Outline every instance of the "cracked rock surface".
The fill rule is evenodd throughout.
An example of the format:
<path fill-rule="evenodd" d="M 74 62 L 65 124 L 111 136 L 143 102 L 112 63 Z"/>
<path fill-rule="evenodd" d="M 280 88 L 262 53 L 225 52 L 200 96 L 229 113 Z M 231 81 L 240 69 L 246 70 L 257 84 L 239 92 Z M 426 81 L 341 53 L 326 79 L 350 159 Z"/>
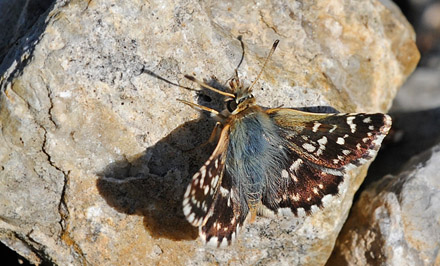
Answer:
<path fill-rule="evenodd" d="M 185 221 L 181 208 L 182 197 L 191 177 L 210 155 L 212 147 L 204 145 L 215 122 L 175 100 L 180 98 L 218 109 L 222 108 L 222 98 L 204 89 L 198 92 L 177 86 L 199 88 L 184 78 L 183 74 L 193 74 L 221 88 L 231 76 L 241 59 L 242 49 L 237 37 L 241 35 L 245 45 L 245 58 L 238 71 L 248 85 L 255 78 L 274 40 L 280 39 L 280 44 L 257 85 L 255 95 L 261 106 L 274 107 L 331 106 L 343 112 L 386 112 L 399 88 L 417 64 L 419 57 L 414 41 L 414 31 L 391 1 L 237 1 L 233 2 L 213 1 L 115 1 L 93 0 L 89 1 L 57 1 L 5 52 L 0 70 L 0 240 L 34 263 L 50 262 L 61 265 L 133 265 L 158 263 L 165 264 L 280 264 L 317 265 L 325 263 L 349 211 L 353 196 L 365 176 L 367 166 L 354 170 L 340 187 L 340 197 L 326 199 L 326 208 L 308 217 L 288 217 L 281 219 L 260 218 L 242 230 L 238 240 L 232 248 L 216 249 L 203 246 L 197 239 L 197 230 Z"/>

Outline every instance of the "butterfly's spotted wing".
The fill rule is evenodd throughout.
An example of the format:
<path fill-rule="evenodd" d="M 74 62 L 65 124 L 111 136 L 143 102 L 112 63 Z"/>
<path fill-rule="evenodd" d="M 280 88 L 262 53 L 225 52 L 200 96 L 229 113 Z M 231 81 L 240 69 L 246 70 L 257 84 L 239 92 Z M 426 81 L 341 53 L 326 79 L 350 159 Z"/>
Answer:
<path fill-rule="evenodd" d="M 224 165 L 228 140 L 227 130 L 222 130 L 218 143 L 213 153 L 200 169 L 192 178 L 191 184 L 188 186 L 184 195 L 183 206 L 183 212 L 189 222 L 194 226 L 200 226 L 206 223 L 207 219 L 212 215 L 213 209 L 213 205 L 217 191 L 222 181 L 224 169 Z"/>
<path fill-rule="evenodd" d="M 212 215 L 208 218 L 205 224 L 199 228 L 199 233 L 204 242 L 217 247 L 230 245 L 238 233 L 239 228 L 243 225 L 248 213 L 248 209 L 247 206 L 241 206 L 239 198 L 237 188 L 232 185 L 232 178 L 225 170 L 223 178 L 214 202 Z"/>
<path fill-rule="evenodd" d="M 322 207 L 322 197 L 329 194 L 334 195 L 338 193 L 338 186 L 343 180 L 345 172 L 353 167 L 364 163 L 369 159 L 375 156 L 383 139 L 391 127 L 391 119 L 388 115 L 380 114 L 319 114 L 307 113 L 285 108 L 281 109 L 268 109 L 267 113 L 278 128 L 280 136 L 286 140 L 284 149 L 288 155 L 287 163 L 281 164 L 278 173 L 273 173 L 267 182 L 272 186 L 279 187 L 275 192 L 267 191 L 262 198 L 263 212 L 269 210 L 276 214 L 283 214 L 287 211 L 296 214 L 301 207 L 308 215 L 311 211 L 313 206 Z"/>
<path fill-rule="evenodd" d="M 232 183 L 232 179 L 225 171 L 226 150 L 229 142 L 229 126 L 225 126 L 222 131 L 216 148 L 210 157 L 206 162 L 194 176 L 184 195 L 183 206 L 183 211 L 188 221 L 193 225 L 199 227 L 199 234 L 205 242 L 217 246 L 231 244 L 237 233 L 238 227 L 242 225 L 246 217 L 247 213 L 242 207 L 239 202 L 237 188 L 233 187 Z"/>

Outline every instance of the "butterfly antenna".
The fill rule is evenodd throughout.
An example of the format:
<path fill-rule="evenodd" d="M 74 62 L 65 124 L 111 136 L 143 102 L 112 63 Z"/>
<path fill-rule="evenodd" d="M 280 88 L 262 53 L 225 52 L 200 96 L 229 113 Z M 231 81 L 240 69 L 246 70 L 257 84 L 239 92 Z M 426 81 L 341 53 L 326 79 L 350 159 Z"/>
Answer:
<path fill-rule="evenodd" d="M 194 82 L 195 82 L 202 87 L 206 88 L 210 90 L 220 94 L 226 96 L 233 98 L 235 98 L 235 95 L 230 93 L 224 92 L 215 88 L 214 88 L 203 82 L 198 80 L 194 77 L 190 75 L 184 75 L 184 77 Z"/>
<path fill-rule="evenodd" d="M 240 41 L 240 42 L 242 50 L 242 53 L 241 58 L 239 63 L 235 69 L 235 77 L 238 78 L 238 70 L 242 63 L 244 59 L 245 52 L 245 48 L 244 44 L 242 40 L 242 36 L 241 35 L 236 38 Z"/>
<path fill-rule="evenodd" d="M 275 50 L 279 42 L 279 40 L 275 40 L 271 49 L 261 69 L 257 77 L 254 81 L 250 86 L 248 89 L 248 91 L 251 91 L 252 88 L 259 79 L 270 57 L 271 57 Z"/>

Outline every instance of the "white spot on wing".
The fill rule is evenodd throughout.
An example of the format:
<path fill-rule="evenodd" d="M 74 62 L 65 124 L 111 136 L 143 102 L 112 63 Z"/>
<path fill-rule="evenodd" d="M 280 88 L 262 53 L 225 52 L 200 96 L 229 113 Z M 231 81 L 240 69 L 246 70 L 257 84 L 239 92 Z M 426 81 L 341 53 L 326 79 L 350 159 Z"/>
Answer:
<path fill-rule="evenodd" d="M 316 187 L 313 188 L 313 193 L 318 195 L 319 193 L 318 188 Z"/>
<path fill-rule="evenodd" d="M 283 216 L 291 217 L 294 216 L 292 210 L 289 208 L 279 208 L 278 211 L 279 214 Z"/>
<path fill-rule="evenodd" d="M 333 126 L 329 131 L 329 133 L 332 133 L 335 129 L 336 131 L 337 126 L 338 125 L 333 125 Z"/>
<path fill-rule="evenodd" d="M 198 179 L 200 175 L 200 172 L 197 172 L 195 175 L 194 173 L 193 180 L 195 179 Z"/>
<path fill-rule="evenodd" d="M 297 193 L 296 193 L 292 195 L 291 198 L 293 201 L 299 201 L 300 199 L 300 195 Z"/>
<path fill-rule="evenodd" d="M 351 116 L 347 117 L 347 123 L 350 127 L 351 131 L 351 133 L 355 133 L 356 131 L 356 125 L 357 124 L 353 123 L 353 121 L 355 118 L 354 116 Z"/>
<path fill-rule="evenodd" d="M 321 123 L 317 122 L 315 122 L 313 127 L 312 130 L 313 132 L 317 132 L 319 127 L 321 126 Z"/>
<path fill-rule="evenodd" d="M 275 218 L 276 216 L 275 212 L 265 206 L 266 205 L 260 204 L 258 207 L 257 213 L 260 215 L 271 218 Z"/>
<path fill-rule="evenodd" d="M 220 247 L 224 247 L 228 246 L 227 238 L 225 237 L 222 239 L 222 243 L 221 241 Z M 225 229 L 227 229 L 226 227 Z"/>
<path fill-rule="evenodd" d="M 189 185 L 186 190 L 185 195 L 184 193 L 184 198 L 185 198 L 189 197 L 191 190 L 191 186 Z"/>
<path fill-rule="evenodd" d="M 317 157 L 318 155 L 319 157 L 326 148 L 325 144 L 327 144 L 327 138 L 328 137 L 324 136 L 322 138 L 317 141 L 319 145 L 319 148 L 317 152 L 316 153 Z"/>
<path fill-rule="evenodd" d="M 315 147 L 312 145 L 308 143 L 304 143 L 302 146 L 303 148 L 309 152 L 311 152 L 315 151 L 316 147 Z"/>
<path fill-rule="evenodd" d="M 203 187 L 206 174 L 206 167 L 204 166 L 203 165 L 199 171 L 200 175 L 201 175 L 200 182 L 200 188 L 202 188 Z"/>
<path fill-rule="evenodd" d="M 188 205 L 189 201 L 189 198 L 187 197 L 185 197 L 182 203 L 183 207 L 184 206 Z"/>
<path fill-rule="evenodd" d="M 312 205 L 311 208 L 311 212 L 314 213 L 318 211 L 319 211 L 319 207 L 316 205 Z"/>
<path fill-rule="evenodd" d="M 289 176 L 288 172 L 286 171 L 288 170 L 283 169 L 281 172 L 281 176 L 284 178 L 288 178 Z"/>
<path fill-rule="evenodd" d="M 344 145 L 345 143 L 345 142 L 344 138 L 338 137 L 337 142 L 336 143 L 340 145 Z"/>
<path fill-rule="evenodd" d="M 193 222 L 195 218 L 195 214 L 193 213 L 192 213 L 188 216 L 187 217 L 188 220 L 191 224 Z"/>
<path fill-rule="evenodd" d="M 291 173 L 290 175 L 294 182 L 298 182 L 298 178 L 297 177 L 295 174 Z"/>
<path fill-rule="evenodd" d="M 297 212 L 298 217 L 303 217 L 307 215 L 304 209 L 305 208 L 299 208 L 298 207 Z"/>
<path fill-rule="evenodd" d="M 363 122 L 366 123 L 371 123 L 371 121 L 372 121 L 370 117 L 368 117 L 364 119 Z"/>
<path fill-rule="evenodd" d="M 324 136 L 322 138 L 317 141 L 320 145 L 325 145 L 327 142 L 327 138 L 328 137 Z"/>
<path fill-rule="evenodd" d="M 206 243 L 206 245 L 214 247 L 217 247 L 218 243 L 218 238 L 216 236 L 212 236 L 208 242 L 206 242 L 206 237 L 205 235 L 204 240 Z"/>
<path fill-rule="evenodd" d="M 221 192 L 222 196 L 227 197 L 229 195 L 229 191 L 223 187 L 221 185 L 220 188 L 220 194 Z"/>
<path fill-rule="evenodd" d="M 289 169 L 292 172 L 298 169 L 301 164 L 303 163 L 302 159 L 299 159 L 295 160 Z"/>

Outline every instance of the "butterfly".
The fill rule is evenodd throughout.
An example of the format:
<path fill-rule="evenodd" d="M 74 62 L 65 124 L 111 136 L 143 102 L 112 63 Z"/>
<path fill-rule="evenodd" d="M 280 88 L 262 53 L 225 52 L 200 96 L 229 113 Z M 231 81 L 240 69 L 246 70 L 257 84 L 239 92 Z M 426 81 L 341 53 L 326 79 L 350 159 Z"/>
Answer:
<path fill-rule="evenodd" d="M 375 156 L 383 139 L 391 128 L 391 119 L 388 115 L 380 113 L 345 113 L 329 114 L 304 112 L 288 108 L 265 109 L 256 104 L 256 100 L 252 94 L 252 88 L 260 76 L 268 60 L 280 41 L 276 39 L 256 80 L 248 88 L 240 81 L 236 69 L 234 78 L 229 81 L 230 92 L 224 92 L 199 81 L 192 76 L 186 75 L 189 80 L 196 82 L 201 86 L 226 96 L 226 108 L 221 112 L 183 100 L 178 100 L 196 109 L 207 111 L 218 121 L 210 138 L 218 138 L 217 145 L 210 157 L 193 177 L 184 194 L 183 205 L 183 212 L 187 220 L 194 226 L 199 228 L 199 234 L 204 242 L 218 247 L 230 245 L 247 219 L 254 220 L 257 213 L 272 216 L 291 214 L 297 215 L 301 208 L 307 215 L 312 213 L 312 206 L 323 208 L 322 198 L 327 194 L 338 195 L 338 185 L 343 181 L 346 171 L 363 164 Z"/>

